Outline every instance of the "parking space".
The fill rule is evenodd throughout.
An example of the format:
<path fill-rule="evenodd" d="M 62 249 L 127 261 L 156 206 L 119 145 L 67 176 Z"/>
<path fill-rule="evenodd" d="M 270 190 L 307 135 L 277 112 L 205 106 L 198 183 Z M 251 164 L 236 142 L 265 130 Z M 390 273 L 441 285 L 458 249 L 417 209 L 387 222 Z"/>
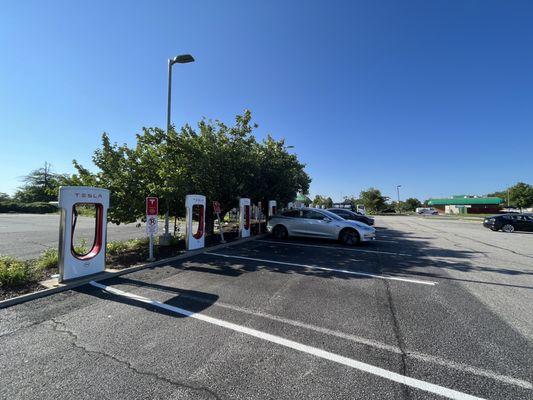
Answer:
<path fill-rule="evenodd" d="M 161 267 L 147 269 L 0 311 L 0 398 L 142 398 L 293 399 L 297 398 L 348 399 L 441 399 L 526 399 L 533 395 L 529 316 L 519 303 L 531 300 L 531 269 L 520 255 L 508 269 L 523 272 L 503 274 L 502 257 L 468 243 L 458 246 L 429 222 L 398 218 L 378 221 L 378 241 L 350 248 L 333 242 L 295 239 L 280 242 L 270 239 L 260 239 L 200 255 Z"/>

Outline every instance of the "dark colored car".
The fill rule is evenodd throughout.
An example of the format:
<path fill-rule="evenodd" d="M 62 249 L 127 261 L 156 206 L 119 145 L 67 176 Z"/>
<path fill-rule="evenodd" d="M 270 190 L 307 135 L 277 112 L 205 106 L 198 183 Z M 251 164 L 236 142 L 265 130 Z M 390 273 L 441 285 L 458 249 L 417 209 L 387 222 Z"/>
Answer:
<path fill-rule="evenodd" d="M 330 208 L 326 210 L 329 211 L 339 216 L 344 219 L 358 221 L 370 226 L 374 226 L 374 219 L 364 215 L 351 211 L 347 209 L 337 208 Z"/>
<path fill-rule="evenodd" d="M 482 225 L 494 231 L 502 230 L 504 232 L 510 233 L 516 231 L 533 231 L 533 214 L 505 214 L 501 215 L 495 215 L 490 217 L 486 217 Z"/>

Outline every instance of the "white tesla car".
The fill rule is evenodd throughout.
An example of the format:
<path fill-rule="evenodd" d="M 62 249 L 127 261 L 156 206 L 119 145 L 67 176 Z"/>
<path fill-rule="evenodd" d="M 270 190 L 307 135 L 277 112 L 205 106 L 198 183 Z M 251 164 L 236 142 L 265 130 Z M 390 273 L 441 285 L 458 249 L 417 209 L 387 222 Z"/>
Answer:
<path fill-rule="evenodd" d="M 360 242 L 376 240 L 375 229 L 358 221 L 346 220 L 326 210 L 307 208 L 289 210 L 273 216 L 268 220 L 267 229 L 276 239 L 284 239 L 290 236 L 312 237 L 338 240 L 347 245 L 354 245 Z"/>

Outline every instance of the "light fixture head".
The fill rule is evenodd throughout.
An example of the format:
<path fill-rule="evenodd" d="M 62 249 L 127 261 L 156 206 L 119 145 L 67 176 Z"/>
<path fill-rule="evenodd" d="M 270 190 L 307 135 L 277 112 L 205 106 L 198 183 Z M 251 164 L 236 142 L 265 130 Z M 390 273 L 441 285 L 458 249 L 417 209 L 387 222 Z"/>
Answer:
<path fill-rule="evenodd" d="M 182 63 L 180 64 L 194 62 L 195 60 L 192 55 L 188 54 L 182 54 L 184 55 L 179 55 L 171 59 L 171 64 L 178 63 Z"/>

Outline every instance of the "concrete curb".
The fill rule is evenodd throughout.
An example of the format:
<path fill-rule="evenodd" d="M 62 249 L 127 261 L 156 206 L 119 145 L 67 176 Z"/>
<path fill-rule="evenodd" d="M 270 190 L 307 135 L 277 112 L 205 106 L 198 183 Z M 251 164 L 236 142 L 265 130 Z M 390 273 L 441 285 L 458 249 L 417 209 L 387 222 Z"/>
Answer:
<path fill-rule="evenodd" d="M 85 277 L 59 285 L 55 287 L 34 292 L 11 298 L 6 300 L 0 301 L 0 309 L 8 307 L 68 290 L 82 286 L 92 281 L 101 281 L 145 269 L 165 265 L 171 262 L 189 258 L 208 251 L 216 250 L 244 243 L 258 239 L 261 239 L 269 235 L 265 233 L 251 237 L 237 240 L 230 242 L 187 252 L 183 254 L 149 263 L 137 265 L 119 270 L 105 271 L 102 273 Z"/>

